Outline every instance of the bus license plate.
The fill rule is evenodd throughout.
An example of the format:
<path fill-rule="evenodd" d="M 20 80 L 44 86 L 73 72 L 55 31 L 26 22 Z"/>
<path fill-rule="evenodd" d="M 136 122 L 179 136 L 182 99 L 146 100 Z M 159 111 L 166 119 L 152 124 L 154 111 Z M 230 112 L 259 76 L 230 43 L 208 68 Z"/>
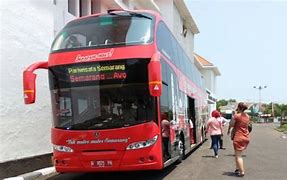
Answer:
<path fill-rule="evenodd" d="M 96 161 L 91 161 L 91 166 L 94 167 L 112 167 L 113 163 L 112 164 L 112 160 L 100 160 Z"/>

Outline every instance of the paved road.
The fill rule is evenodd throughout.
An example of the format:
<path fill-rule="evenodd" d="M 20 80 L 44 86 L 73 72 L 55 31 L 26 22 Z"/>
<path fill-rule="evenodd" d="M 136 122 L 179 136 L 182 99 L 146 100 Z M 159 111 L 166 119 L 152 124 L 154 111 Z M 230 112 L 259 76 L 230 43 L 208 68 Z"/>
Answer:
<path fill-rule="evenodd" d="M 77 180 L 83 179 L 87 180 L 98 179 L 103 179 L 107 180 L 112 179 L 161 180 L 192 180 L 190 179 L 199 180 L 222 180 L 239 179 L 233 175 L 234 167 L 234 160 L 232 143 L 226 135 L 224 142 L 227 149 L 219 152 L 219 159 L 213 158 L 212 150 L 209 149 L 210 141 L 209 140 L 201 146 L 179 165 L 175 165 L 161 171 L 136 172 L 116 173 L 81 174 L 55 174 L 49 177 L 39 178 L 40 179 L 58 180 L 62 179 Z M 245 175 L 244 179 L 257 180 L 283 180 L 287 179 L 287 139 L 282 138 L 283 134 L 274 130 L 275 125 L 271 124 L 255 124 L 253 127 L 253 131 L 251 137 L 251 142 L 244 154 L 245 171 Z"/>

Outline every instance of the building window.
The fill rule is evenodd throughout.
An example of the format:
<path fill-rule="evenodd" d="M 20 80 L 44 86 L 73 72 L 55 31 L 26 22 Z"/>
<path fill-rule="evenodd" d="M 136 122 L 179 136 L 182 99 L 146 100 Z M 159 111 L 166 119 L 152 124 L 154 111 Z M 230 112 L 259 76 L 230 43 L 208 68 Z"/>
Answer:
<path fill-rule="evenodd" d="M 182 30 L 182 34 L 185 38 L 187 34 L 187 28 L 183 23 Z"/>
<path fill-rule="evenodd" d="M 101 4 L 99 3 L 102 3 L 98 0 L 92 0 L 91 3 L 91 14 L 94 14 L 102 12 L 101 11 Z"/>
<path fill-rule="evenodd" d="M 80 9 L 79 7 L 80 13 L 79 12 L 80 16 L 80 17 L 88 15 L 92 14 L 91 13 L 91 4 L 92 6 L 91 0 L 80 0 Z"/>
<path fill-rule="evenodd" d="M 68 12 L 73 15 L 76 16 L 77 16 L 77 5 L 76 0 L 68 0 Z"/>
<path fill-rule="evenodd" d="M 122 1 L 129 9 L 129 0 L 122 0 Z"/>
<path fill-rule="evenodd" d="M 83 5 L 83 1 L 81 0 L 80 0 L 79 7 L 79 17 L 82 17 L 83 15 L 83 8 L 82 10 Z"/>

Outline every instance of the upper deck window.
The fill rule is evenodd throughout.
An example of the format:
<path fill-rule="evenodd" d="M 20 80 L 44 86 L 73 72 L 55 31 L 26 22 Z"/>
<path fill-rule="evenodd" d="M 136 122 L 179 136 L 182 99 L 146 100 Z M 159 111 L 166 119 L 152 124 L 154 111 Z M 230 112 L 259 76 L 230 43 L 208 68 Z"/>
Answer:
<path fill-rule="evenodd" d="M 80 48 L 91 48 L 107 46 L 145 44 L 151 43 L 153 38 L 152 39 L 153 29 L 153 21 L 151 17 L 146 15 L 142 17 L 125 14 L 117 14 L 115 15 L 110 15 L 98 16 L 90 17 L 73 21 L 67 24 L 64 28 L 57 36 L 52 45 L 51 51 L 66 50 L 72 50 Z"/>

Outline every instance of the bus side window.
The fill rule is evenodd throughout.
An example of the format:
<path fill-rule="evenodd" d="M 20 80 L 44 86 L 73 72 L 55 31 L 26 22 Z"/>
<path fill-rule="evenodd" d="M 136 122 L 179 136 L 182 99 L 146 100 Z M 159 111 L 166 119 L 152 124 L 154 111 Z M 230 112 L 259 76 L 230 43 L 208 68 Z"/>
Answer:
<path fill-rule="evenodd" d="M 162 73 L 162 80 L 164 84 L 167 84 L 167 71 L 166 73 L 167 69 L 166 71 L 167 67 L 167 63 L 161 58 L 160 60 Z"/>
<path fill-rule="evenodd" d="M 171 60 L 175 59 L 174 58 L 173 51 L 172 43 L 171 45 L 172 39 L 170 38 L 172 38 L 169 30 L 163 22 L 160 22 L 158 26 L 157 37 L 157 45 L 159 50 L 167 57 Z"/>

